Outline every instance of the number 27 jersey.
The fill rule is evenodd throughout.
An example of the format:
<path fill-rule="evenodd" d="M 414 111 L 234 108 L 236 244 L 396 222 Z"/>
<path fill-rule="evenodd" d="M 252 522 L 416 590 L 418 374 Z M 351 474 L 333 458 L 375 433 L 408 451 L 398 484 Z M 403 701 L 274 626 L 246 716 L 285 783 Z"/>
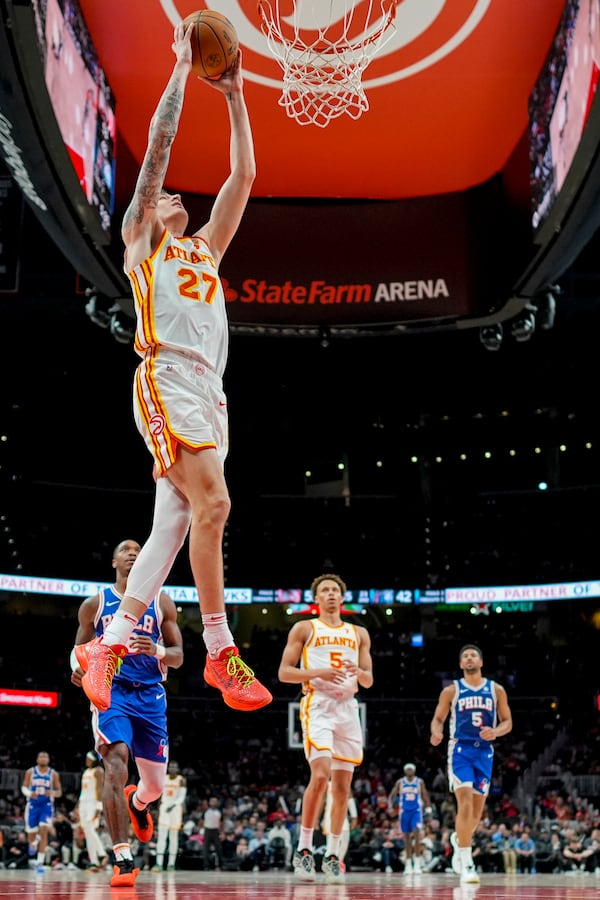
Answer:
<path fill-rule="evenodd" d="M 127 274 L 132 288 L 137 321 L 134 349 L 141 358 L 158 347 L 170 349 L 196 360 L 222 378 L 226 364 L 228 345 L 228 330 L 224 291 L 209 247 L 204 239 L 196 235 L 189 237 L 175 237 L 166 230 L 152 254 Z"/>

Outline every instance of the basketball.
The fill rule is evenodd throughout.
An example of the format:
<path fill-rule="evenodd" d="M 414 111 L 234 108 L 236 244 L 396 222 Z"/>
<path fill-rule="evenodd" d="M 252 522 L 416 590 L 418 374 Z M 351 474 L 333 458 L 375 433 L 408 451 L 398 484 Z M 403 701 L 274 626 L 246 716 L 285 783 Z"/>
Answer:
<path fill-rule="evenodd" d="M 235 28 L 229 19 L 220 12 L 210 9 L 204 9 L 190 14 L 183 20 L 186 28 L 193 22 L 194 26 L 191 36 L 192 56 L 192 71 L 197 75 L 204 78 L 217 79 L 229 70 L 236 58 L 239 46 L 239 42 Z"/>

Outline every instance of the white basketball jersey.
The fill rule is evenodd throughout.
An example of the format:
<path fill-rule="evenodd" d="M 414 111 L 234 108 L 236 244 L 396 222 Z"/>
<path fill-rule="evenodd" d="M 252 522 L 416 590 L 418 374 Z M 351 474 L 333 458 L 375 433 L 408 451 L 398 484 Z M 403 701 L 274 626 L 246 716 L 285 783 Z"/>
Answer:
<path fill-rule="evenodd" d="M 101 798 L 98 795 L 98 784 L 95 775 L 95 767 L 90 768 L 86 768 L 82 774 L 81 780 L 80 801 L 82 802 L 97 803 Z"/>
<path fill-rule="evenodd" d="M 358 666 L 359 656 L 359 640 L 355 626 L 345 622 L 337 626 L 330 626 L 318 618 L 311 620 L 312 635 L 304 646 L 301 661 L 301 668 L 307 669 L 324 668 L 335 668 L 343 671 L 347 662 Z M 334 684 L 319 678 L 304 682 L 302 689 L 305 694 L 314 691 L 338 698 L 352 697 L 358 690 L 357 677 L 349 674 L 343 684 Z"/>
<path fill-rule="evenodd" d="M 161 803 L 166 806 L 170 806 L 179 799 L 183 781 L 183 776 L 179 774 L 175 775 L 167 775 L 166 778 L 162 794 Z"/>
<path fill-rule="evenodd" d="M 149 257 L 127 274 L 133 291 L 137 320 L 134 350 L 142 357 L 157 347 L 172 349 L 204 364 L 219 377 L 223 376 L 227 358 L 228 344 L 228 327 L 224 291 L 209 247 L 204 239 L 199 237 L 175 237 L 166 230 L 157 247 Z"/>

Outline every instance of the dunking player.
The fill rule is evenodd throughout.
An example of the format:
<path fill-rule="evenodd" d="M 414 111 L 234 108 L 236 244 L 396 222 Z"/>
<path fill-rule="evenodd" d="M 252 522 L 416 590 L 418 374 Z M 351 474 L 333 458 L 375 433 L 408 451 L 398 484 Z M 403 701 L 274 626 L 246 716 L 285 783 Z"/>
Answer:
<path fill-rule="evenodd" d="M 448 746 L 448 768 L 450 789 L 455 793 L 457 805 L 456 830 L 450 838 L 455 851 L 452 863 L 454 871 L 460 874 L 462 883 L 479 883 L 479 877 L 474 866 L 471 849 L 472 838 L 481 817 L 490 786 L 494 754 L 494 741 L 512 730 L 512 717 L 505 689 L 497 683 L 482 676 L 481 669 L 483 662 L 481 650 L 475 645 L 467 644 L 462 647 L 459 654 L 459 664 L 464 676 L 452 682 L 441 691 L 431 724 L 431 745 L 438 746 L 443 739 L 444 723 L 451 712 Z"/>
<path fill-rule="evenodd" d="M 139 840 L 146 843 L 153 835 L 153 822 L 148 806 L 160 796 L 164 785 L 168 760 L 168 740 L 166 710 L 166 694 L 163 686 L 169 667 L 179 668 L 183 661 L 182 638 L 176 619 L 177 615 L 174 601 L 163 591 L 148 606 L 129 640 L 126 655 L 112 681 L 110 707 L 101 713 L 92 706 L 92 727 L 96 749 L 103 759 L 105 774 L 103 793 L 103 808 L 116 862 L 110 884 L 114 886 L 133 886 L 140 870 L 134 864 L 129 838 L 129 824 Z M 72 682 L 81 687 L 84 670 L 79 664 L 79 655 L 88 648 L 93 635 L 102 635 L 127 588 L 128 575 L 141 548 L 137 541 L 125 540 L 118 544 L 113 553 L 112 564 L 118 574 L 114 585 L 83 601 L 78 612 L 79 625 L 71 658 Z M 130 755 L 135 762 L 139 775 L 138 785 L 127 785 Z"/>
<path fill-rule="evenodd" d="M 127 591 L 101 641 L 95 642 L 80 664 L 89 667 L 81 683 L 88 697 L 100 711 L 110 705 L 110 684 L 132 631 L 166 579 L 189 532 L 189 560 L 199 600 L 207 652 L 204 676 L 209 685 L 220 690 L 227 705 L 240 710 L 255 710 L 271 702 L 272 696 L 240 657 L 225 613 L 222 541 L 230 504 L 223 468 L 228 446 L 227 404 L 222 382 L 227 358 L 228 330 L 225 297 L 217 268 L 239 226 L 256 173 L 252 133 L 244 97 L 240 52 L 231 69 L 218 80 L 200 79 L 224 96 L 230 124 L 229 160 L 231 170 L 215 199 L 208 221 L 191 236 L 183 236 L 189 222 L 179 194 L 171 195 L 162 189 L 183 106 L 184 95 L 192 63 L 191 30 L 180 23 L 175 28 L 172 47 L 175 57 L 173 70 L 150 123 L 148 144 L 131 202 L 122 223 L 126 270 L 131 283 L 137 320 L 135 350 L 142 359 L 134 377 L 134 414 L 137 426 L 153 458 L 156 487 L 152 530 L 129 576 Z M 200 108 L 204 139 L 217 128 Z M 201 166 L 202 139 L 196 145 Z"/>
<path fill-rule="evenodd" d="M 180 772 L 178 763 L 172 760 L 168 765 L 167 775 L 159 807 L 158 822 L 158 832 L 156 848 L 156 863 L 152 870 L 154 872 L 160 872 L 164 870 L 164 861 L 165 853 L 168 852 L 168 859 L 167 870 L 174 870 L 176 863 L 179 846 L 179 838 L 183 823 L 183 810 L 187 792 L 186 779 Z"/>
<path fill-rule="evenodd" d="M 421 841 L 421 830 L 423 826 L 423 815 L 425 811 L 431 812 L 429 796 L 422 778 L 416 775 L 416 765 L 408 762 L 404 767 L 404 776 L 398 779 L 394 785 L 388 797 L 388 808 L 391 813 L 397 805 L 399 828 L 402 834 L 405 846 L 405 874 L 413 873 L 418 874 L 422 872 L 422 859 L 423 847 Z"/>
<path fill-rule="evenodd" d="M 329 780 L 332 794 L 331 819 L 322 869 L 329 884 L 343 883 L 344 873 L 340 865 L 343 823 L 346 818 L 354 768 L 363 760 L 363 737 L 356 694 L 359 687 L 368 688 L 373 684 L 370 636 L 365 628 L 343 621 L 340 612 L 347 586 L 338 575 L 320 575 L 311 584 L 311 591 L 319 611 L 318 618 L 296 622 L 290 630 L 279 668 L 279 678 L 282 682 L 303 685 L 300 709 L 305 754 L 310 767 L 310 779 L 303 796 L 300 838 L 293 859 L 294 874 L 303 881 L 315 881 L 313 835 L 323 809 Z"/>
<path fill-rule="evenodd" d="M 27 799 L 24 817 L 31 857 L 37 854 L 37 862 L 36 871 L 42 875 L 44 871 L 45 852 L 47 848 L 49 830 L 52 825 L 54 814 L 54 800 L 62 795 L 62 787 L 58 773 L 49 764 L 49 754 L 45 751 L 41 751 L 37 754 L 35 766 L 26 770 L 22 783 L 21 791 Z"/>

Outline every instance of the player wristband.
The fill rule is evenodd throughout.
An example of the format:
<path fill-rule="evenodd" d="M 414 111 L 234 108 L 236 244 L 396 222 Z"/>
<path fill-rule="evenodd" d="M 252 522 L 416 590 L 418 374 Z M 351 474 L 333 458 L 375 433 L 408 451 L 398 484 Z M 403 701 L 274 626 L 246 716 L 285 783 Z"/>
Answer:
<path fill-rule="evenodd" d="M 164 658 L 166 653 L 166 649 L 164 645 L 158 644 L 157 643 L 156 648 L 155 656 L 160 659 Z"/>
<path fill-rule="evenodd" d="M 72 648 L 69 659 L 71 668 L 73 672 L 79 667 L 79 663 L 76 656 L 75 647 Z"/>

